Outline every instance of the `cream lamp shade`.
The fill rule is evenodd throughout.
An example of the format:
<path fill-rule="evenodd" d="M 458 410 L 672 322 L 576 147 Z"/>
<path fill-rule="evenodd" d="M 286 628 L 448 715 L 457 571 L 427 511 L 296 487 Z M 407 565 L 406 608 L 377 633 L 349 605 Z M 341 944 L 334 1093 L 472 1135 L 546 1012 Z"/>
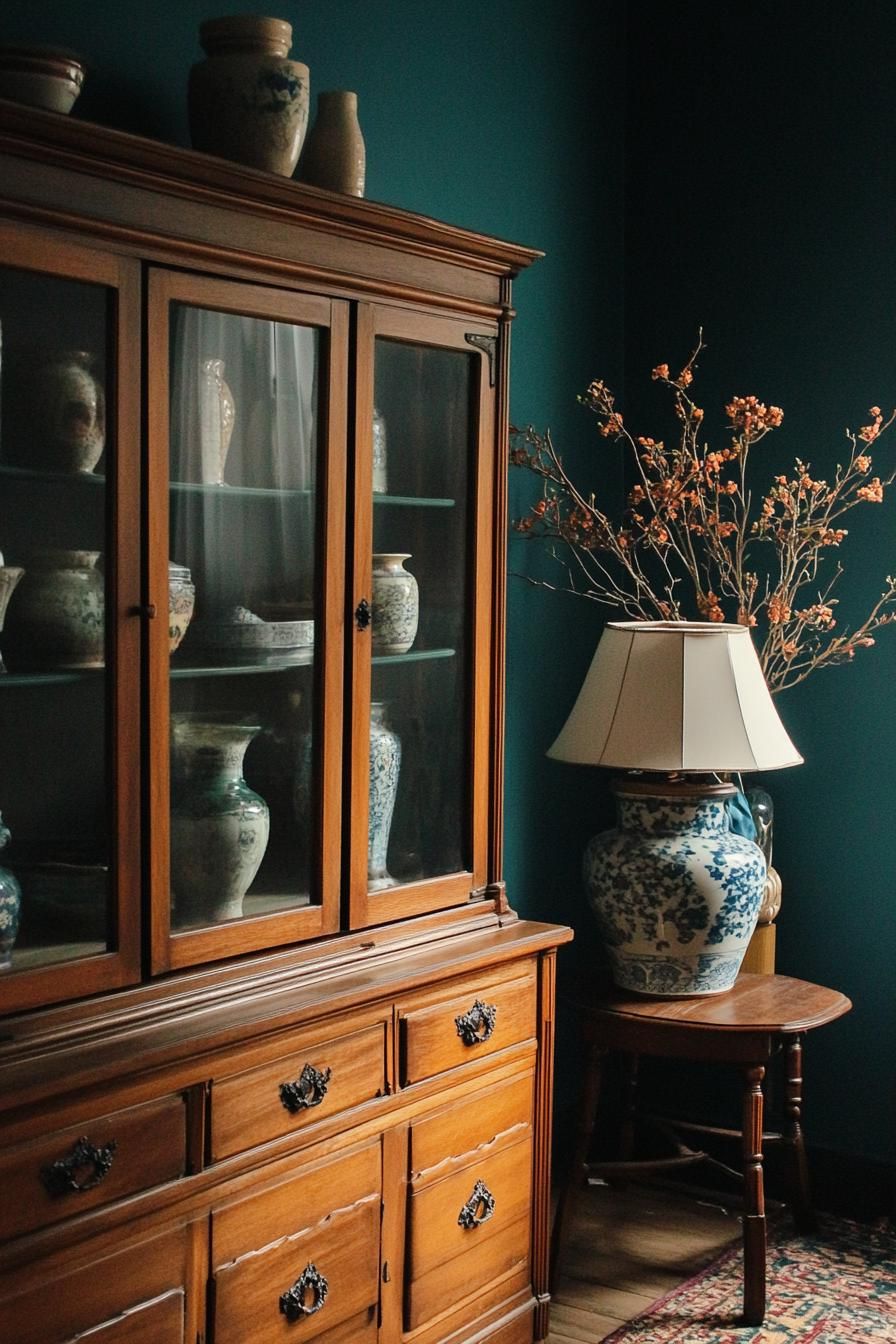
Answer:
<path fill-rule="evenodd" d="M 748 628 L 739 625 L 703 622 L 632 622 L 612 622 L 605 628 L 574 707 L 547 755 L 566 762 L 657 772 L 711 772 L 769 770 L 801 764 L 802 759 L 785 730 L 772 701 Z"/>

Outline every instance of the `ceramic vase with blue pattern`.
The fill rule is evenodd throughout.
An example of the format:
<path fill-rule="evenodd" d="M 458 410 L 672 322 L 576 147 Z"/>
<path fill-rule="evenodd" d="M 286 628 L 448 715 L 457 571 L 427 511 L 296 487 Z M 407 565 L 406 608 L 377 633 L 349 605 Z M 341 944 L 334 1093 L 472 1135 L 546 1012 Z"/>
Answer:
<path fill-rule="evenodd" d="M 368 890 L 377 891 L 396 885 L 387 868 L 387 855 L 401 764 L 401 741 L 385 721 L 386 705 L 382 702 L 372 702 L 370 712 L 369 806 L 368 847 Z"/>
<path fill-rule="evenodd" d="M 378 654 L 400 654 L 408 651 L 415 640 L 418 628 L 419 606 L 418 584 L 414 575 L 404 569 L 404 562 L 412 557 L 407 553 L 381 553 L 373 555 L 371 631 L 373 651 Z"/>
<path fill-rule="evenodd" d="M 242 772 L 246 749 L 260 728 L 245 721 L 244 716 L 221 713 L 186 713 L 172 715 L 171 879 L 177 925 L 208 924 L 242 917 L 244 897 L 259 869 L 267 847 L 270 824 L 267 803 L 245 783 Z"/>
<path fill-rule="evenodd" d="M 21 889 L 17 880 L 8 870 L 0 867 L 0 972 L 10 969 L 12 964 L 12 954 L 20 924 L 22 897 Z M 6 845 L 10 838 L 10 833 L 0 817 L 0 850 Z"/>
<path fill-rule="evenodd" d="M 762 850 L 751 840 L 729 830 L 726 799 L 736 791 L 725 784 L 702 789 L 620 782 L 616 786 L 619 828 L 594 837 L 585 851 L 584 874 L 588 897 L 610 957 L 615 982 L 619 987 L 654 996 L 669 997 L 722 993 L 733 985 L 755 926 L 765 888 L 766 864 Z"/>

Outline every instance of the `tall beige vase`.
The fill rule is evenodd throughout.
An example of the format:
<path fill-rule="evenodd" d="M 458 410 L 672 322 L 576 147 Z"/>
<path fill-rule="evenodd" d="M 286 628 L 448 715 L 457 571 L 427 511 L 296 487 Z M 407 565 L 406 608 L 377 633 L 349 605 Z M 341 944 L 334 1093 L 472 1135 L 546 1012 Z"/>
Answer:
<path fill-rule="evenodd" d="M 206 20 L 200 26 L 200 42 L 208 57 L 190 69 L 188 96 L 191 141 L 196 149 L 288 177 L 292 175 L 304 141 L 309 111 L 309 72 L 306 64 L 287 59 L 292 41 L 292 26 L 284 20 L 248 15 L 239 15 Z"/>
<path fill-rule="evenodd" d="M 337 192 L 363 197 L 365 188 L 366 150 L 357 115 L 357 93 L 348 91 L 326 91 L 319 94 L 317 116 L 309 132 L 300 161 L 298 175 L 302 181 Z"/>

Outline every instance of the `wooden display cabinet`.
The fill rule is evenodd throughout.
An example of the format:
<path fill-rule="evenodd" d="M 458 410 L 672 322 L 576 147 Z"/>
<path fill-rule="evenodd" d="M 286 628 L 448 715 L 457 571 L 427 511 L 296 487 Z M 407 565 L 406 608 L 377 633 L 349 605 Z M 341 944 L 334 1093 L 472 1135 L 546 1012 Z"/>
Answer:
<path fill-rule="evenodd" d="M 436 221 L 6 102 L 0 105 L 0 333 L 0 542 L 6 566 L 24 568 L 0 633 L 0 810 L 13 838 L 0 855 L 0 893 L 21 889 L 21 929 L 8 903 L 0 1023 L 0 1337 L 36 1344 L 245 1344 L 310 1338 L 325 1344 L 527 1344 L 545 1338 L 555 957 L 569 930 L 517 919 L 501 881 L 505 484 L 511 279 L 538 254 Z M 418 588 L 380 579 L 373 557 L 401 555 Z"/>

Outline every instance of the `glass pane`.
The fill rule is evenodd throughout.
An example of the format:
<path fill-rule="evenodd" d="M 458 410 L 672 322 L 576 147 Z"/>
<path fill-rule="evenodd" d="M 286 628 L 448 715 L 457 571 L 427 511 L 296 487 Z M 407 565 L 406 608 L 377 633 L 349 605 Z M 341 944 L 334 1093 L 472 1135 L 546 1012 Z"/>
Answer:
<path fill-rule="evenodd" d="M 0 742 L 0 813 L 11 837 L 0 852 L 0 974 L 103 952 L 110 946 L 109 867 L 112 815 L 107 772 L 108 718 L 105 633 L 106 480 L 115 446 L 106 435 L 107 340 L 113 297 L 104 287 L 0 267 L 0 335 L 2 339 L 2 407 L 0 411 L 0 626 Z"/>
<path fill-rule="evenodd" d="M 470 868 L 469 763 L 470 544 L 467 532 L 476 428 L 473 415 L 473 357 L 461 352 L 380 339 L 376 342 L 373 493 L 374 542 L 368 887 L 372 891 Z"/>
<path fill-rule="evenodd" d="M 316 825 L 314 656 L 315 608 L 315 482 L 318 445 L 318 331 L 305 327 L 174 304 L 170 360 L 170 631 L 172 736 L 171 859 L 172 925 L 175 929 L 204 926 L 309 904 L 317 888 L 312 840 Z"/>

